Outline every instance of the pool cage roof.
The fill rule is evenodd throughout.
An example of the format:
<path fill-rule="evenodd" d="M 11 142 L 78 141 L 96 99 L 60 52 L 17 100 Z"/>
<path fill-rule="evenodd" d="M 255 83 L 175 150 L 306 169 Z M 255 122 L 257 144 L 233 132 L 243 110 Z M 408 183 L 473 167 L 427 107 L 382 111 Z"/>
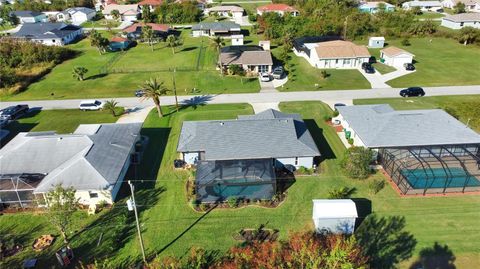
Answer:
<path fill-rule="evenodd" d="M 380 150 L 380 159 L 384 167 L 403 194 L 421 194 L 459 192 L 474 191 L 480 191 L 480 144 L 475 144 L 471 145 L 448 145 L 422 146 L 395 148 L 385 148 Z"/>
<path fill-rule="evenodd" d="M 44 174 L 2 174 L 0 177 L 0 203 L 17 204 L 23 207 L 23 204 L 31 203 L 34 198 L 33 191 L 39 184 L 45 176 Z"/>

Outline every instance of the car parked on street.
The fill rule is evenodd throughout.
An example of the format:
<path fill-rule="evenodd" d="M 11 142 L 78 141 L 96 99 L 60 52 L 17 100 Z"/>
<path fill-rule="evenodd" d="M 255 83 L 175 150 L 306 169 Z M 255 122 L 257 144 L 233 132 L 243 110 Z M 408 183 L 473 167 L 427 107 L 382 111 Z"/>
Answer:
<path fill-rule="evenodd" d="M 10 120 L 14 120 L 19 118 L 25 114 L 29 111 L 29 106 L 27 105 L 17 105 L 15 106 L 11 106 L 4 109 L 0 110 L 0 119 L 10 121 Z"/>
<path fill-rule="evenodd" d="M 347 105 L 343 103 L 335 103 L 334 106 L 334 110 L 337 110 L 338 107 L 342 107 Z"/>
<path fill-rule="evenodd" d="M 406 63 L 404 64 L 405 70 L 409 71 L 413 71 L 415 70 L 415 66 L 411 63 Z"/>
<path fill-rule="evenodd" d="M 266 73 L 261 73 L 260 76 L 260 80 L 263 82 L 269 82 L 271 79 L 270 74 Z"/>
<path fill-rule="evenodd" d="M 97 100 L 86 100 L 80 102 L 79 109 L 84 111 L 91 110 L 100 110 L 103 108 L 104 104 L 104 102 Z"/>
<path fill-rule="evenodd" d="M 405 97 L 420 96 L 424 96 L 425 94 L 423 88 L 419 87 L 411 87 L 404 89 L 400 91 L 400 96 Z"/>
<path fill-rule="evenodd" d="M 143 97 L 145 95 L 145 91 L 140 89 L 135 91 L 135 96 L 138 97 Z"/>
<path fill-rule="evenodd" d="M 274 79 L 281 79 L 283 77 L 284 71 L 283 67 L 281 66 L 279 66 L 274 69 L 272 74 Z"/>

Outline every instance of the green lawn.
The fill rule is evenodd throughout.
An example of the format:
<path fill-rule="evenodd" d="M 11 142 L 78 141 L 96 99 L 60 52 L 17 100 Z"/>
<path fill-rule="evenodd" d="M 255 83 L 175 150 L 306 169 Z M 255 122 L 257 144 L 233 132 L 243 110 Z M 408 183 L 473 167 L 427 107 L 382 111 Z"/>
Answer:
<path fill-rule="evenodd" d="M 432 109 L 436 108 L 449 109 L 455 111 L 458 116 L 459 120 L 465 123 L 469 123 L 470 127 L 480 133 L 480 95 L 464 95 L 462 96 L 439 96 L 415 98 L 390 98 L 368 99 L 358 99 L 354 100 L 354 104 L 390 104 L 395 109 L 401 110 L 422 109 Z"/>
<path fill-rule="evenodd" d="M 441 14 L 443 13 L 433 12 L 424 12 L 420 15 L 417 15 L 416 18 L 421 19 L 435 19 L 444 17 L 445 15 Z"/>
<path fill-rule="evenodd" d="M 452 39 L 440 38 L 410 38 L 411 46 L 405 47 L 400 44 L 402 40 L 388 40 L 387 43 L 407 50 L 415 55 L 415 64 L 417 72 L 392 80 L 386 83 L 394 87 L 421 86 L 472 85 L 480 84 L 480 77 L 479 73 L 480 67 L 480 50 L 475 46 L 465 46 Z M 374 55 L 379 59 L 379 49 Z"/>
<path fill-rule="evenodd" d="M 478 232 L 480 196 L 472 196 L 400 198 L 389 185 L 376 195 L 370 194 L 367 189 L 368 183 L 375 178 L 382 177 L 379 173 L 364 181 L 355 181 L 345 177 L 338 168 L 338 159 L 345 149 L 333 129 L 323 121 L 323 117 L 333 112 L 325 105 L 319 102 L 293 102 L 280 104 L 280 109 L 285 112 L 301 113 L 307 125 L 326 160 L 321 164 L 321 172 L 320 176 L 299 177 L 289 189 L 286 201 L 276 209 L 270 209 L 254 206 L 238 209 L 215 209 L 207 214 L 195 213 L 188 204 L 185 191 L 185 182 L 190 173 L 183 171 L 173 171 L 172 164 L 177 155 L 176 148 L 182 122 L 188 120 L 231 119 L 239 115 L 253 113 L 252 108 L 246 104 L 212 105 L 183 109 L 178 113 L 171 113 L 160 119 L 153 110 L 144 123 L 142 133 L 150 138 L 150 143 L 140 166 L 138 179 L 144 179 L 143 183 L 137 182 L 137 202 L 139 206 L 145 247 L 149 255 L 175 255 L 181 257 L 187 254 L 190 247 L 202 247 L 207 249 L 224 251 L 236 244 L 233 235 L 243 228 L 254 228 L 264 223 L 267 228 L 279 228 L 281 238 L 285 238 L 289 231 L 303 229 L 312 227 L 311 215 L 312 199 L 326 197 L 329 190 L 341 186 L 357 187 L 358 192 L 353 196 L 370 199 L 373 211 L 380 215 L 401 215 L 407 218 L 407 230 L 413 233 L 418 242 L 416 252 L 437 242 L 447 244 L 457 257 L 458 262 L 467 268 L 471 268 L 479 262 L 478 255 L 480 236 Z M 101 259 L 109 258 L 108 268 L 125 267 L 141 259 L 132 213 L 128 212 L 122 199 L 112 210 L 99 215 L 96 220 L 86 219 L 84 224 L 90 221 L 90 226 L 71 241 L 79 260 L 92 262 L 94 258 Z M 8 227 L 10 233 L 22 234 L 24 242 L 30 242 L 34 235 L 51 231 L 44 226 L 37 234 L 30 234 L 32 223 L 43 224 L 37 215 L 25 214 L 0 216 L 0 231 Z M 20 256 L 7 259 L 6 266 L 16 264 L 25 256 L 25 252 Z M 48 264 L 47 257 L 53 263 L 54 257 L 40 256 L 42 264 Z M 103 233 L 101 243 L 97 246 L 99 235 Z"/>
<path fill-rule="evenodd" d="M 166 48 L 164 43 L 157 44 L 155 49 L 152 53 L 149 46 L 140 44 L 124 53 L 107 53 L 101 56 L 96 49 L 90 46 L 89 40 L 83 40 L 69 47 L 81 52 L 80 56 L 56 66 L 51 72 L 37 82 L 31 85 L 22 93 L 12 96 L 3 96 L 2 100 L 72 99 L 118 97 L 131 97 L 136 89 L 146 80 L 152 77 L 157 77 L 172 89 L 173 82 L 173 68 L 178 68 L 176 75 L 176 83 L 179 94 L 190 94 L 192 89 L 197 89 L 196 94 L 242 93 L 259 91 L 260 87 L 257 78 L 242 78 L 234 76 L 222 76 L 215 69 L 216 52 L 205 37 L 204 44 L 201 54 L 202 38 L 190 38 L 190 31 L 185 30 L 181 35 L 184 44 L 176 49 L 175 55 L 170 48 Z M 86 67 L 89 71 L 86 76 L 86 80 L 81 82 L 72 77 L 72 69 L 76 66 Z M 120 73 L 101 74 L 106 64 Z M 198 67 L 199 71 L 192 69 Z M 183 71 L 188 67 L 189 71 Z M 123 71 L 130 71 L 124 74 Z"/>
<path fill-rule="evenodd" d="M 361 73 L 357 70 L 355 70 L 323 69 L 327 71 L 328 75 L 327 79 L 322 79 L 321 74 L 322 69 L 318 69 L 311 66 L 304 58 L 298 57 L 292 53 L 290 53 L 290 58 L 289 62 L 292 67 L 289 71 L 290 73 L 288 82 L 282 87 L 278 88 L 279 91 L 304 91 L 327 90 L 359 89 L 370 89 L 371 86 Z M 277 51 L 273 51 L 274 55 Z"/>
<path fill-rule="evenodd" d="M 119 23 L 121 22 L 112 20 L 109 21 L 105 19 L 99 19 L 101 20 L 92 21 L 88 21 L 82 24 L 81 26 L 85 28 L 105 28 L 109 22 L 111 27 L 117 27 L 121 24 Z"/>
<path fill-rule="evenodd" d="M 379 62 L 376 63 L 372 64 L 372 65 L 375 69 L 377 71 L 382 74 L 386 74 L 397 70 L 393 67 L 383 64 Z"/>

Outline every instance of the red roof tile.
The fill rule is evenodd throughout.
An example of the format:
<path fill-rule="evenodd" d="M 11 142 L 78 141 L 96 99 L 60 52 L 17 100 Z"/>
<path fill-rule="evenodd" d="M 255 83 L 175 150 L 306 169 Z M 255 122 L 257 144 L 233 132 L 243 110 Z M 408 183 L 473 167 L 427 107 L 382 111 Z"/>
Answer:
<path fill-rule="evenodd" d="M 151 29 L 155 31 L 160 31 L 167 32 L 171 29 L 170 28 L 168 25 L 164 24 L 147 23 L 147 25 L 153 28 Z M 126 33 L 135 32 L 138 27 L 143 27 L 145 24 L 143 23 L 134 23 L 134 24 L 124 29 L 123 28 L 123 32 L 128 32 Z"/>
<path fill-rule="evenodd" d="M 112 42 L 124 42 L 129 40 L 126 38 L 121 37 L 117 36 L 114 37 L 109 40 Z"/>
<path fill-rule="evenodd" d="M 285 4 L 267 4 L 267 5 L 256 8 L 261 11 L 283 11 L 294 12 L 294 11 L 298 12 L 298 10 L 293 7 L 290 6 Z"/>

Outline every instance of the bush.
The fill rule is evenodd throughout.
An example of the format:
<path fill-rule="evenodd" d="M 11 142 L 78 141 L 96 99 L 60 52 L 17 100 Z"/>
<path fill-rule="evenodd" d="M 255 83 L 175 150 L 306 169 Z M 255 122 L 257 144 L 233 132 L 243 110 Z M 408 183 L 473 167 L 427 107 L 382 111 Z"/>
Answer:
<path fill-rule="evenodd" d="M 354 144 L 354 139 L 353 138 L 349 138 L 348 141 L 349 144 L 352 145 Z"/>
<path fill-rule="evenodd" d="M 200 203 L 199 207 L 201 211 L 207 211 L 210 207 L 210 205 L 206 203 Z"/>
<path fill-rule="evenodd" d="M 300 166 L 295 172 L 298 174 L 307 175 L 311 175 L 313 173 L 313 169 L 310 169 L 303 166 Z"/>
<path fill-rule="evenodd" d="M 333 115 L 333 117 L 337 117 L 339 115 L 339 111 L 338 110 L 334 110 Z"/>
<path fill-rule="evenodd" d="M 197 208 L 199 205 L 199 201 L 196 199 L 192 199 L 191 198 L 190 203 L 193 208 Z"/>
<path fill-rule="evenodd" d="M 328 195 L 328 199 L 347 199 L 351 197 L 356 191 L 356 188 L 351 188 L 344 186 L 345 187 L 336 188 L 329 191 Z"/>
<path fill-rule="evenodd" d="M 332 116 L 330 115 L 324 115 L 323 117 L 324 121 L 331 121 L 332 120 Z"/>
<path fill-rule="evenodd" d="M 322 79 L 326 79 L 329 75 L 326 70 L 322 70 L 320 74 Z"/>
<path fill-rule="evenodd" d="M 229 197 L 231 198 L 227 199 L 227 203 L 230 208 L 236 208 L 238 205 L 239 199 L 235 197 Z"/>
<path fill-rule="evenodd" d="M 355 146 L 346 150 L 341 162 L 341 166 L 347 176 L 356 179 L 363 179 L 368 177 L 371 172 L 369 164 L 371 163 L 373 157 L 373 153 L 370 149 L 362 147 L 355 147 Z"/>
<path fill-rule="evenodd" d="M 369 190 L 374 194 L 376 194 L 382 190 L 385 186 L 385 181 L 382 179 L 374 179 L 368 186 Z"/>
<path fill-rule="evenodd" d="M 402 46 L 410 46 L 411 44 L 408 38 L 406 38 L 401 41 Z"/>

